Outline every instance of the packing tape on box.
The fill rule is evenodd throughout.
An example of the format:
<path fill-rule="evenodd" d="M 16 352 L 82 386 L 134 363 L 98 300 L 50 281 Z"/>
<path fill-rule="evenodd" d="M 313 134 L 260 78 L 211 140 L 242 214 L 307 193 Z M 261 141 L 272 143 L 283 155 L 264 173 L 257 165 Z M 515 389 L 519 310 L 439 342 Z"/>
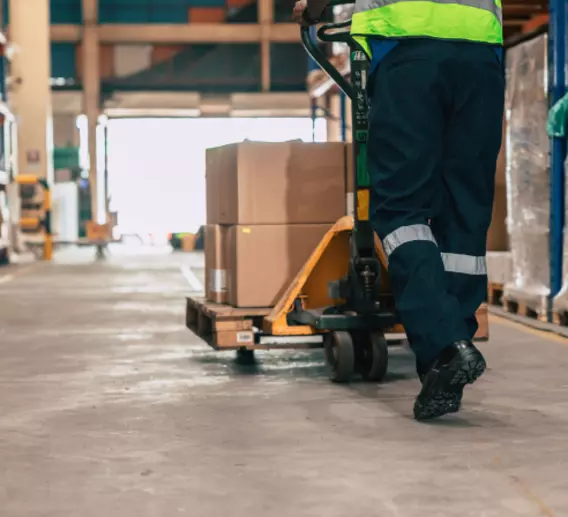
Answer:
<path fill-rule="evenodd" d="M 369 190 L 359 190 L 357 194 L 358 196 L 358 214 L 359 220 L 365 221 L 368 220 L 369 214 L 369 200 L 370 194 Z M 354 211 L 355 209 L 354 204 L 355 202 L 354 193 L 347 193 L 346 198 L 346 215 L 354 216 Z"/>
<path fill-rule="evenodd" d="M 354 214 L 354 193 L 347 193 L 346 198 L 346 215 L 351 216 L 355 215 Z"/>
<path fill-rule="evenodd" d="M 216 293 L 222 293 L 227 292 L 227 271 L 222 269 L 211 269 L 209 277 L 210 278 L 210 282 L 209 291 Z"/>

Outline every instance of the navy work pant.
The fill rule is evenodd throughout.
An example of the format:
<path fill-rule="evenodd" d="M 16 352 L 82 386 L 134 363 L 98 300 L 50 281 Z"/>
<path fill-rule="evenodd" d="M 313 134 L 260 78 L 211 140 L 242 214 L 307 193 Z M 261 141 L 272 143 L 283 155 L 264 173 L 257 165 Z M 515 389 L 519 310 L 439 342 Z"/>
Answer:
<path fill-rule="evenodd" d="M 416 356 L 419 371 L 427 370 L 442 350 L 456 341 L 472 339 L 477 329 L 476 311 L 485 298 L 487 290 L 486 253 L 486 237 L 492 214 L 496 160 L 500 149 L 504 100 L 504 76 L 502 64 L 494 48 L 480 44 L 430 40 L 406 40 L 400 42 L 381 62 L 369 82 L 370 118 L 368 154 L 372 187 L 370 217 L 374 228 L 381 239 L 389 260 L 389 274 L 398 312 Z"/>

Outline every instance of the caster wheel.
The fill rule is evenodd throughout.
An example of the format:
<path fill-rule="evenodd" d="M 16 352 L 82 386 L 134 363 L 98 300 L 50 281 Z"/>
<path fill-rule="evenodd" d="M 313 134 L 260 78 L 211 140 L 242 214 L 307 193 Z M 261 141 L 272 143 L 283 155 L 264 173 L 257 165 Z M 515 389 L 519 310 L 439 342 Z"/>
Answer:
<path fill-rule="evenodd" d="M 239 364 L 247 365 L 251 365 L 255 363 L 255 357 L 254 350 L 244 349 L 238 349 L 237 351 L 237 355 L 236 359 Z"/>
<path fill-rule="evenodd" d="M 330 381 L 338 383 L 347 383 L 351 378 L 355 369 L 355 354 L 353 340 L 350 334 L 344 331 L 337 331 L 327 333 L 324 339 L 324 346 L 325 358 L 328 369 Z"/>
<path fill-rule="evenodd" d="M 388 345 L 383 333 L 379 331 L 373 331 L 375 332 L 363 333 L 360 335 L 360 339 L 357 344 L 359 353 L 359 365 L 361 374 L 364 380 L 370 382 L 379 382 L 383 380 L 387 372 L 388 364 Z"/>

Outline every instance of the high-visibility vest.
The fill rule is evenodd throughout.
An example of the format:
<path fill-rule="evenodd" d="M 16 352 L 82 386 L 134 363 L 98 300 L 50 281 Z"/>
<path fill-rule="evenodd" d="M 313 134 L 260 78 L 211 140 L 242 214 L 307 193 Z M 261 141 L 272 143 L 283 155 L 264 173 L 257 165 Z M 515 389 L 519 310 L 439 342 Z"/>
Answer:
<path fill-rule="evenodd" d="M 447 40 L 457 40 L 499 45 L 503 44 L 502 0 L 356 0 L 355 11 L 352 17 L 351 33 L 370 57 L 371 53 L 367 40 L 370 36 L 395 39 L 423 37 Z"/>

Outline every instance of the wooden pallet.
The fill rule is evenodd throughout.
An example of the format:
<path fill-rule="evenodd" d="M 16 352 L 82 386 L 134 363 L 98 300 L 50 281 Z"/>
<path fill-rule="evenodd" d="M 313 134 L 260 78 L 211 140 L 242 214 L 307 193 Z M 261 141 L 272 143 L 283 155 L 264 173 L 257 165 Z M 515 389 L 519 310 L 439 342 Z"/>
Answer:
<path fill-rule="evenodd" d="M 242 309 L 207 301 L 204 297 L 187 297 L 186 310 L 186 327 L 205 341 L 215 350 L 254 349 L 256 344 L 254 327 L 261 328 L 263 317 L 270 312 L 271 308 L 264 308 Z"/>
<path fill-rule="evenodd" d="M 490 282 L 488 285 L 488 305 L 501 306 L 503 305 L 503 301 L 504 285 L 501 283 L 494 283 Z"/>
<path fill-rule="evenodd" d="M 554 310 L 552 314 L 552 321 L 555 325 L 564 326 L 568 326 L 568 311 L 564 311 Z"/>
<path fill-rule="evenodd" d="M 533 319 L 535 319 L 541 322 L 548 322 L 548 313 L 544 308 L 540 310 L 536 310 L 529 306 L 526 302 L 513 300 L 512 298 L 507 298 L 503 297 L 503 307 L 506 312 Z M 537 305 L 545 306 L 541 302 Z"/>

